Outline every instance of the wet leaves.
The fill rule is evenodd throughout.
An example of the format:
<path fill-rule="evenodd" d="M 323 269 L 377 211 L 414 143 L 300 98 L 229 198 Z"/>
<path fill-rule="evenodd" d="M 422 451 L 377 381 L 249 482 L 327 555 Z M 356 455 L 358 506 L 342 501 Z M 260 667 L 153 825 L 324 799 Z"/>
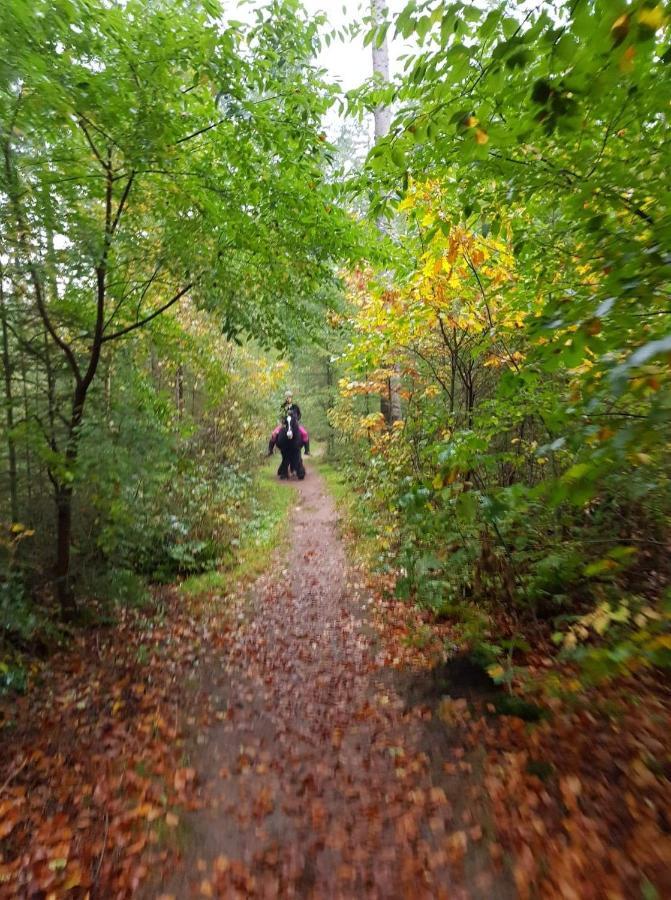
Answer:
<path fill-rule="evenodd" d="M 185 698 L 194 692 L 187 684 L 215 619 L 211 610 L 186 611 L 175 593 L 167 591 L 161 599 L 162 619 L 152 619 L 139 613 L 125 612 L 115 628 L 79 639 L 73 651 L 48 660 L 31 691 L 12 705 L 0 706 L 0 897 L 84 897 L 94 890 L 102 896 L 133 897 L 153 863 L 166 857 L 169 844 L 165 831 L 174 832 L 180 824 L 179 809 L 194 806 L 195 769 L 179 765 L 190 728 L 183 713 Z M 203 709 L 192 721 L 207 714 Z"/>
<path fill-rule="evenodd" d="M 671 703 L 662 686 L 641 677 L 629 688 L 610 686 L 608 695 L 537 701 L 552 714 L 531 724 L 444 692 L 433 704 L 407 703 L 400 690 L 410 670 L 426 680 L 454 637 L 448 623 L 437 624 L 353 571 L 345 582 L 346 563 L 326 500 L 297 526 L 295 540 L 311 561 L 301 583 L 264 577 L 254 591 L 254 615 L 209 602 L 188 610 L 166 595 L 161 621 L 128 613 L 107 636 L 80 642 L 75 653 L 49 661 L 42 684 L 3 713 L 0 812 L 0 897 L 133 897 L 151 876 L 174 870 L 181 833 L 193 836 L 175 882 L 148 888 L 157 897 L 287 897 L 315 892 L 324 896 L 488 897 L 507 884 L 504 862 L 509 859 L 517 897 L 635 897 L 644 880 L 663 896 L 671 869 L 671 826 L 668 820 L 668 725 Z M 531 662 L 548 670 L 543 648 Z M 138 645 L 149 647 L 138 664 Z M 319 490 L 304 482 L 302 492 Z"/>
<path fill-rule="evenodd" d="M 555 700 L 553 717 L 530 729 L 514 718 L 501 718 L 482 725 L 477 736 L 487 745 L 485 788 L 489 794 L 502 840 L 515 857 L 514 874 L 520 897 L 531 896 L 539 888 L 542 896 L 613 897 L 638 896 L 645 881 L 664 897 L 671 889 L 671 830 L 665 813 L 671 793 L 668 772 L 654 762 L 668 755 L 668 724 L 671 720 L 671 698 L 667 690 L 648 676 L 583 694 L 570 708 Z"/>
<path fill-rule="evenodd" d="M 361 612 L 370 600 L 363 577 L 347 568 L 328 499 L 309 502 L 310 492 L 320 492 L 317 483 L 304 482 L 300 490 L 309 497 L 302 507 L 316 511 L 295 526 L 293 555 L 310 558 L 303 579 L 265 579 L 254 590 L 255 615 L 233 634 L 223 657 L 222 695 L 213 697 L 214 708 L 228 707 L 193 762 L 203 808 L 186 822 L 198 838 L 194 851 L 186 854 L 180 874 L 162 887 L 168 893 L 218 897 L 363 896 L 377 897 L 419 892 L 421 897 L 462 897 L 464 889 L 456 887 L 466 855 L 484 838 L 475 821 L 461 821 L 463 811 L 443 784 L 447 777 L 432 772 L 432 759 L 423 745 L 425 724 L 433 719 L 427 706 L 408 707 L 386 663 L 392 656 L 421 657 L 384 614 L 395 637 L 378 644 L 376 660 L 373 635 L 365 628 Z M 461 780 L 467 764 L 463 747 L 454 747 Z M 468 714 L 464 703 L 454 701 L 461 718 Z M 492 866 L 487 855 L 482 869 Z"/>

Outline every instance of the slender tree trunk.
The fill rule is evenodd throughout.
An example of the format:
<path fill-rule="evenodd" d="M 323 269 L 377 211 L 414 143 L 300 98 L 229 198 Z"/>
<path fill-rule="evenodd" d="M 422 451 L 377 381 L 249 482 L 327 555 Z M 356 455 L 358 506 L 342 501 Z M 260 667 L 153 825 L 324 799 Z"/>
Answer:
<path fill-rule="evenodd" d="M 388 43 L 386 35 L 379 47 L 376 39 L 372 43 L 372 53 L 373 73 L 384 83 L 389 82 L 390 77 Z M 382 104 L 375 108 L 374 113 L 375 141 L 377 142 L 388 134 L 391 122 L 391 110 L 386 105 Z M 371 14 L 375 23 L 380 24 L 384 21 L 384 12 L 387 7 L 387 0 L 371 0 Z"/>
<path fill-rule="evenodd" d="M 400 419 L 402 415 L 400 397 L 400 369 L 399 362 L 394 362 L 393 371 L 387 381 L 387 393 L 380 396 L 380 409 L 388 425 Z M 384 84 L 390 81 L 388 42 L 385 34 L 384 40 L 378 45 L 377 39 L 372 41 L 372 56 L 373 72 Z M 374 131 L 376 143 L 389 133 L 391 121 L 391 109 L 384 104 L 379 104 L 374 111 Z M 370 0 L 372 17 L 374 22 L 379 24 L 384 21 L 384 12 L 388 5 L 388 0 Z M 378 228 L 384 232 L 384 224 L 379 219 Z"/>
<path fill-rule="evenodd" d="M 55 574 L 56 593 L 61 610 L 62 617 L 66 620 L 72 619 L 77 610 L 71 578 L 71 550 L 73 527 L 73 480 L 60 480 L 55 485 L 56 521 L 57 528 Z M 80 431 L 88 390 L 98 365 L 100 348 L 94 345 L 86 379 L 77 383 L 73 393 L 71 419 L 69 424 L 65 455 L 66 470 L 72 477 L 78 458 Z"/>
<path fill-rule="evenodd" d="M 25 451 L 26 488 L 27 510 L 27 516 L 28 524 L 32 526 L 33 522 L 33 493 L 32 488 L 33 482 L 32 451 L 27 444 Z M 28 422 L 30 418 L 30 403 L 28 389 L 28 373 L 26 365 L 25 355 L 22 352 L 20 356 L 21 366 L 21 376 L 23 403 L 23 409 L 24 421 Z M 39 398 L 39 385 L 36 378 L 35 384 L 36 394 L 34 403 L 36 409 Z"/>
<path fill-rule="evenodd" d="M 471 429 L 473 425 L 473 413 L 475 402 L 475 390 L 473 372 L 473 363 L 470 361 L 467 373 L 467 406 L 468 428 Z"/>
<path fill-rule="evenodd" d="M 7 433 L 8 463 L 8 470 L 10 501 L 10 513 L 13 522 L 18 522 L 19 518 L 16 449 L 13 436 L 14 420 L 12 385 L 12 372 L 9 348 L 8 331 L 6 318 L 7 314 L 4 293 L 4 272 L 0 268 L 0 317 L 2 321 L 2 354 L 5 390 L 5 402 Z"/>
<path fill-rule="evenodd" d="M 327 395 L 326 405 L 328 432 L 327 447 L 327 451 L 330 456 L 335 452 L 335 436 L 334 429 L 329 418 L 328 414 L 333 407 L 333 396 L 332 392 L 333 384 L 333 372 L 331 363 L 327 357 L 326 364 L 326 373 Z"/>
<path fill-rule="evenodd" d="M 183 367 L 180 363 L 177 367 L 175 378 L 175 399 L 178 416 L 179 419 L 182 419 L 184 411 L 184 372 Z"/>
<path fill-rule="evenodd" d="M 43 334 L 43 338 L 45 369 L 47 381 L 47 396 L 49 428 L 49 437 L 51 449 L 57 452 L 56 413 L 56 384 L 51 357 L 51 350 L 48 333 L 45 327 Z"/>
<path fill-rule="evenodd" d="M 111 418 L 111 408 L 112 386 L 111 362 L 108 362 L 106 369 L 104 383 L 104 400 L 106 421 L 109 428 Z"/>

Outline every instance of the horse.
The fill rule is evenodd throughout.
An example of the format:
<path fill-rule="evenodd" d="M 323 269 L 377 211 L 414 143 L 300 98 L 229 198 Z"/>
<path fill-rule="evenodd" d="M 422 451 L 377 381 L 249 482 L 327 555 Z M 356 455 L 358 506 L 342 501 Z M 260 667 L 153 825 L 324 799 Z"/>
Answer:
<path fill-rule="evenodd" d="M 289 468 L 295 472 L 299 480 L 303 480 L 305 472 L 301 456 L 301 451 L 303 444 L 303 439 L 296 415 L 290 412 L 284 418 L 283 424 L 275 441 L 276 445 L 280 450 L 282 457 L 282 461 L 278 470 L 278 476 L 282 479 L 287 479 L 289 475 Z"/>

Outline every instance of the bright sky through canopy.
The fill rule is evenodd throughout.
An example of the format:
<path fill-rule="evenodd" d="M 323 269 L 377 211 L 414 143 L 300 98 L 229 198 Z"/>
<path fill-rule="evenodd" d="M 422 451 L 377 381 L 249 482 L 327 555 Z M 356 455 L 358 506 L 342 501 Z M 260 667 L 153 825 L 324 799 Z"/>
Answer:
<path fill-rule="evenodd" d="M 363 35 L 350 43 L 335 41 L 328 47 L 324 47 L 319 57 L 319 61 L 346 90 L 356 87 L 372 74 L 371 47 L 363 47 Z M 370 2 L 348 2 L 343 4 L 337 0 L 304 0 L 304 5 L 307 11 L 313 15 L 323 11 L 328 16 L 329 24 L 337 28 L 345 25 L 354 20 L 361 21 L 363 17 L 370 14 Z M 401 42 L 390 40 L 390 60 L 393 73 L 398 63 L 398 55 L 403 52 Z M 406 0 L 390 0 L 388 5 L 392 14 L 398 13 L 404 7 Z"/>

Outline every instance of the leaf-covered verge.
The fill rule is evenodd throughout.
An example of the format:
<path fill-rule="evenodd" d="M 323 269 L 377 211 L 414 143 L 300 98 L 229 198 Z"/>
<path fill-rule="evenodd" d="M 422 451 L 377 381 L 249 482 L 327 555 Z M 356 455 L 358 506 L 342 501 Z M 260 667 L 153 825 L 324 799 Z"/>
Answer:
<path fill-rule="evenodd" d="M 209 695 L 202 690 L 208 668 L 220 657 L 230 633 L 245 619 L 245 586 L 252 575 L 268 564 L 282 537 L 287 506 L 286 490 L 274 491 L 275 503 L 269 505 L 269 477 L 263 472 L 252 494 L 235 560 L 209 579 L 154 589 L 141 609 L 121 608 L 113 625 L 77 636 L 66 650 L 32 667 L 28 692 L 0 702 L 0 896 L 135 896 L 152 870 L 190 839 L 179 818 L 186 811 L 195 809 L 195 773 L 188 754 L 206 728 L 225 714 L 211 707 Z"/>
<path fill-rule="evenodd" d="M 468 792 L 468 804 L 476 813 L 463 812 L 457 867 L 482 839 L 484 826 L 492 862 L 510 871 L 519 897 L 569 897 L 662 898 L 668 892 L 669 826 L 665 813 L 669 793 L 668 726 L 671 716 L 671 695 L 655 671 L 592 686 L 575 665 L 557 660 L 553 643 L 541 631 L 517 632 L 514 641 L 504 639 L 508 626 L 490 610 L 480 610 L 477 631 L 466 629 L 465 615 L 437 614 L 432 608 L 397 598 L 398 570 L 379 567 L 380 546 L 385 540 L 382 521 L 352 486 L 351 472 L 344 476 L 340 466 L 325 461 L 319 467 L 339 505 L 350 552 L 357 558 L 372 601 L 368 612 L 380 639 L 378 660 L 415 686 L 408 701 L 421 704 L 426 720 L 441 720 L 451 748 L 442 757 L 442 770 L 455 781 L 454 796 Z M 507 668 L 487 666 L 494 639 L 506 648 Z"/>
<path fill-rule="evenodd" d="M 510 707 L 522 715 L 529 701 L 543 711 L 538 725 L 513 719 L 478 724 L 491 751 L 488 788 L 508 847 L 515 851 L 518 890 L 550 896 L 659 896 L 668 892 L 671 832 L 665 808 L 669 790 L 668 672 L 671 659 L 669 441 L 669 286 L 668 105 L 671 94 L 668 9 L 666 3 L 587 0 L 528 5 L 413 2 L 388 24 L 370 31 L 369 40 L 379 41 L 385 28 L 416 43 L 395 83 L 350 93 L 353 112 L 387 101 L 395 111 L 389 135 L 371 150 L 362 180 L 375 216 L 388 218 L 389 257 L 383 266 L 356 269 L 350 276 L 350 313 L 331 323 L 341 395 L 329 413 L 349 491 L 357 489 L 352 522 L 375 568 L 391 576 L 396 599 L 414 601 L 423 611 L 423 641 L 449 655 L 456 644 L 472 655 L 511 696 Z M 378 401 L 400 377 L 403 419 L 385 423 Z M 454 624 L 447 642 L 437 624 Z"/>

